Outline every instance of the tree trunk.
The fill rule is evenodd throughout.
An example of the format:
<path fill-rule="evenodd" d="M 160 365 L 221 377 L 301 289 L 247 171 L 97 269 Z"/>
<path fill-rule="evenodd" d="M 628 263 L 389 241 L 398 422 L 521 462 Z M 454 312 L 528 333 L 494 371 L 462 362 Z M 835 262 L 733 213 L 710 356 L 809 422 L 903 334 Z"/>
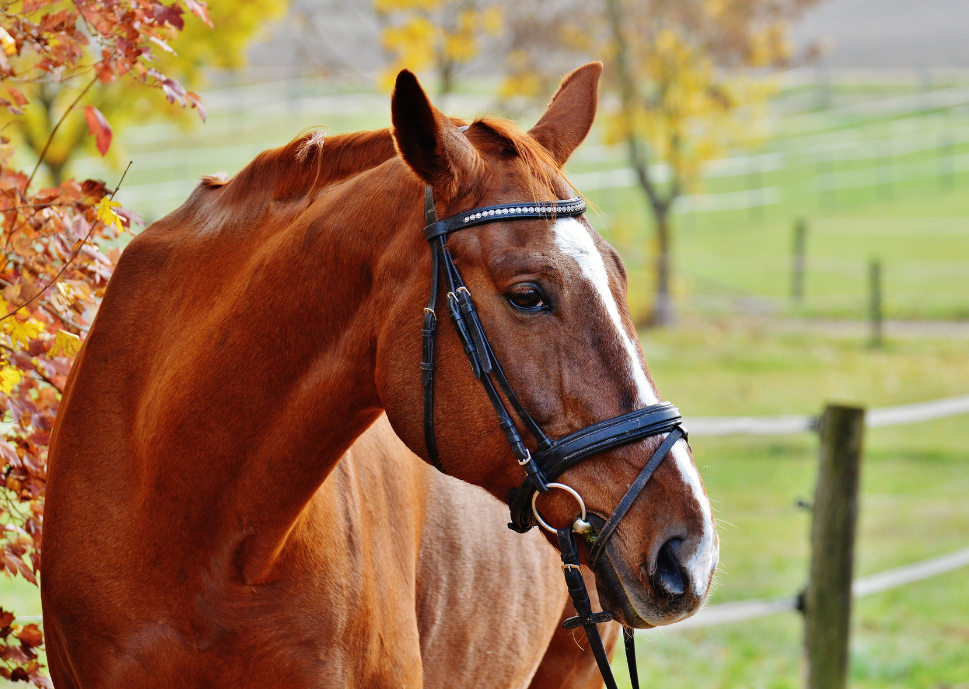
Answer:
<path fill-rule="evenodd" d="M 639 98 L 633 74 L 629 64 L 628 48 L 623 30 L 623 13 L 620 0 L 606 0 L 605 6 L 614 48 L 614 61 L 619 90 L 621 109 L 626 130 L 625 136 L 630 162 L 640 187 L 646 196 L 655 219 L 659 251 L 656 259 L 657 289 L 653 310 L 649 318 L 649 325 L 664 326 L 673 323 L 673 306 L 670 294 L 670 241 L 669 212 L 673 201 L 678 194 L 679 184 L 677 180 L 673 182 L 669 194 L 661 195 L 649 176 L 649 164 L 644 144 L 635 131 L 636 111 Z"/>
<path fill-rule="evenodd" d="M 54 164 L 49 161 L 45 161 L 44 163 L 48 170 L 51 177 L 51 186 L 60 186 L 64 179 L 64 169 L 67 163 Z"/>
<path fill-rule="evenodd" d="M 657 327 L 667 326 L 673 323 L 675 319 L 674 308 L 670 291 L 670 277 L 671 273 L 670 260 L 670 244 L 669 207 L 654 207 L 654 214 L 656 222 L 657 244 L 657 253 L 655 261 L 656 275 L 656 295 L 650 320 L 650 324 Z"/>
<path fill-rule="evenodd" d="M 439 95 L 445 97 L 454 91 L 455 79 L 456 63 L 452 60 L 442 56 L 439 65 Z"/>

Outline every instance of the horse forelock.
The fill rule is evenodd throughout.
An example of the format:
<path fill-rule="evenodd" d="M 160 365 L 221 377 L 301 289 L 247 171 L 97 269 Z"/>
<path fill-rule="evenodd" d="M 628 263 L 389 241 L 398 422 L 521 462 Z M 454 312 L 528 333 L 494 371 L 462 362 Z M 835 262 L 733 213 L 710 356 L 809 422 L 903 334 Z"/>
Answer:
<path fill-rule="evenodd" d="M 550 153 L 537 141 L 519 128 L 511 121 L 499 118 L 484 117 L 474 120 L 465 133 L 479 151 L 486 152 L 506 158 L 515 158 L 520 162 L 527 179 L 525 183 L 527 198 L 521 201 L 548 200 L 549 195 L 556 198 L 561 192 L 561 181 L 564 177 L 562 171 Z"/>

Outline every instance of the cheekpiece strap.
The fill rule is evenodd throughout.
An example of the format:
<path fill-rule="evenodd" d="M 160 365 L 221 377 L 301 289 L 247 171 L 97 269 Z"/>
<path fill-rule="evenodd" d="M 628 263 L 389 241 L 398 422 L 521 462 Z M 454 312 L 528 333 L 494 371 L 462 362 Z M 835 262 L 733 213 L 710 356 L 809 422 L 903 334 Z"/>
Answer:
<path fill-rule="evenodd" d="M 433 193 L 433 188 L 429 185 L 425 185 L 425 225 L 433 225 L 437 221 L 436 210 L 436 205 Z"/>
<path fill-rule="evenodd" d="M 558 217 L 572 217 L 582 215 L 587 209 L 585 201 L 579 196 L 564 200 L 535 203 L 522 203 L 498 205 L 472 209 L 439 221 L 425 214 L 427 223 L 424 232 L 429 241 L 453 232 L 479 225 L 511 219 L 554 219 Z"/>

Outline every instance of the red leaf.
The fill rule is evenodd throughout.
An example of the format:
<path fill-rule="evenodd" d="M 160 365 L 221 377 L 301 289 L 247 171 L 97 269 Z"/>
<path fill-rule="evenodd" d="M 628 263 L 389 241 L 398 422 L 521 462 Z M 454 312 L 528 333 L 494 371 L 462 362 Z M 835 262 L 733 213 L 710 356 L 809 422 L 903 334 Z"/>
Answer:
<path fill-rule="evenodd" d="M 201 119 L 203 122 L 207 122 L 207 111 L 200 97 L 193 92 L 189 91 L 187 95 L 192 104 L 192 107 L 197 108 Z"/>
<path fill-rule="evenodd" d="M 123 218 L 128 221 L 129 228 L 134 223 L 143 226 L 145 225 L 144 219 L 136 212 L 120 207 L 116 209 L 116 213 Z"/>
<path fill-rule="evenodd" d="M 21 558 L 15 556 L 8 552 L 4 553 L 7 569 L 12 573 L 18 572 L 32 584 L 37 585 L 37 581 L 36 578 Z"/>
<path fill-rule="evenodd" d="M 184 21 L 181 16 L 183 10 L 176 4 L 170 7 L 155 2 L 153 9 L 155 20 L 161 24 L 167 22 L 172 26 L 178 30 L 184 29 Z"/>
<path fill-rule="evenodd" d="M 92 106 L 84 106 L 85 114 L 85 118 L 89 127 L 89 134 L 96 136 L 97 147 L 102 156 L 106 154 L 110 146 L 113 135 L 112 127 L 102 113 L 96 108 Z"/>

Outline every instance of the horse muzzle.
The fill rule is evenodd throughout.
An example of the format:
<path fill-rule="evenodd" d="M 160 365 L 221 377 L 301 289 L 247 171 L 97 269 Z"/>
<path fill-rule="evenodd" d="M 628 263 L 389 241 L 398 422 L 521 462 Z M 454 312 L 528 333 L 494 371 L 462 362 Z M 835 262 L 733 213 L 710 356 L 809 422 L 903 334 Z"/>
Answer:
<path fill-rule="evenodd" d="M 614 615 L 621 624 L 633 628 L 646 628 L 672 624 L 695 614 L 705 601 L 710 587 L 710 581 L 717 564 L 717 556 L 713 557 L 711 571 L 699 582 L 686 563 L 687 553 L 682 539 L 674 538 L 665 542 L 658 550 L 655 556 L 650 558 L 635 571 L 619 553 L 615 543 L 608 544 L 595 564 L 597 589 L 602 607 Z"/>

